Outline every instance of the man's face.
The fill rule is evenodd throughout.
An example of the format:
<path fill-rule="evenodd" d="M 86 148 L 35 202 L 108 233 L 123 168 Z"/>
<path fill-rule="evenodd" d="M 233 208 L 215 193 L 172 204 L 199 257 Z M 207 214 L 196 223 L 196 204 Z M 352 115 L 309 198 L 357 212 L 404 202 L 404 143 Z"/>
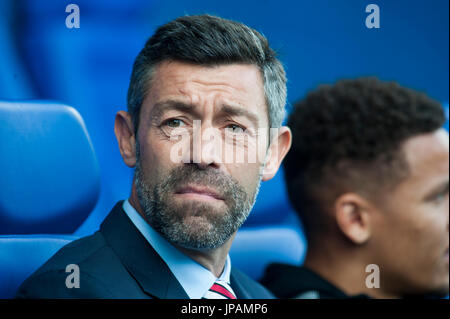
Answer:
<path fill-rule="evenodd" d="M 389 194 L 385 195 L 385 202 L 381 204 L 383 208 L 382 217 L 373 237 L 378 248 L 377 256 L 380 261 L 380 285 L 384 285 L 394 292 L 401 295 L 431 293 L 448 293 L 449 284 L 449 161 L 448 134 L 443 130 L 439 130 L 431 134 L 426 134 L 411 138 L 404 143 L 403 150 L 409 165 L 410 175 Z"/>
<path fill-rule="evenodd" d="M 236 149 L 246 154 L 255 151 L 255 138 L 252 134 L 262 127 L 268 128 L 268 118 L 261 75 L 256 66 L 236 64 L 212 67 L 206 67 L 176 62 L 162 62 L 157 68 L 152 80 L 147 96 L 142 105 L 136 146 L 137 158 L 135 177 L 135 185 L 141 206 L 149 223 L 170 241 L 185 248 L 198 249 L 213 249 L 222 245 L 233 235 L 246 219 L 255 201 L 261 178 L 262 161 L 240 163 L 224 161 L 224 150 L 230 142 L 225 141 L 225 129 L 229 130 L 237 135 L 248 134 L 246 142 L 239 143 L 233 142 Z M 180 142 L 185 155 L 179 157 L 173 156 L 175 147 L 179 147 Z M 187 133 L 188 139 L 174 138 L 180 129 Z M 207 129 L 215 138 L 202 140 L 202 135 Z M 195 125 L 198 131 L 197 135 L 193 133 Z M 268 143 L 262 146 L 267 149 Z"/>

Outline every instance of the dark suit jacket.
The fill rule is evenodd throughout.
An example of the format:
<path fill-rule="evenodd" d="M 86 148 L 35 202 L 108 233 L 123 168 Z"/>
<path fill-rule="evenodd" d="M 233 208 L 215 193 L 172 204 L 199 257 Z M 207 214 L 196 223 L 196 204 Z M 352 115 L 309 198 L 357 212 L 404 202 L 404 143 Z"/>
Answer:
<path fill-rule="evenodd" d="M 146 298 L 157 298 L 180 299 L 188 298 L 188 296 L 168 267 L 142 235 L 122 209 L 122 202 L 118 202 L 100 226 L 100 230 L 90 236 L 79 239 L 65 246 L 61 249 L 22 284 L 15 298 L 131 298 L 135 299 Z M 232 267 L 230 279 L 231 286 L 239 299 L 268 299 L 274 297 L 266 289 L 236 269 Z M 66 288 L 66 278 L 71 274 L 66 272 L 66 267 L 69 263 L 79 265 L 80 275 L 80 288 Z"/>

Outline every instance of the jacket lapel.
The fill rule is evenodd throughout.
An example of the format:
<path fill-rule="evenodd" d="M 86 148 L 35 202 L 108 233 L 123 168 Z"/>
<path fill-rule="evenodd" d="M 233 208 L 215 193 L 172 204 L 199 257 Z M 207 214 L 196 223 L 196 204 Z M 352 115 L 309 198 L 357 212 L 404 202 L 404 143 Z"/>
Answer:
<path fill-rule="evenodd" d="M 115 252 L 132 277 L 136 280 L 145 293 L 157 298 L 166 299 L 188 299 L 188 296 L 168 267 L 153 248 L 142 235 L 122 209 L 123 201 L 119 201 L 101 225 L 100 230 L 108 243 Z"/>
<path fill-rule="evenodd" d="M 237 299 L 252 299 L 252 297 L 250 293 L 242 284 L 242 278 L 240 278 L 239 273 L 235 271 L 233 267 L 232 267 L 230 275 L 230 283 L 232 288 L 236 295 Z"/>

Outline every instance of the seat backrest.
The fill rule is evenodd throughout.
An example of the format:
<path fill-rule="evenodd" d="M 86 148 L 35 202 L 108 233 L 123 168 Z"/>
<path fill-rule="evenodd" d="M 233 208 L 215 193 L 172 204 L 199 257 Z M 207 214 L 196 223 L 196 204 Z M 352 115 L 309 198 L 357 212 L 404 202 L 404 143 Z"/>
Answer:
<path fill-rule="evenodd" d="M 14 297 L 15 293 L 22 282 L 63 246 L 77 238 L 73 236 L 49 235 L 0 235 L 0 299 L 5 299 Z"/>
<path fill-rule="evenodd" d="M 303 261 L 306 251 L 306 242 L 300 221 L 297 215 L 291 205 L 288 198 L 285 184 L 283 168 L 281 167 L 279 171 L 274 178 L 269 181 L 262 183 L 258 197 L 254 206 L 247 220 L 238 232 L 233 242 L 230 252 L 233 266 L 237 267 L 253 279 L 257 280 L 261 279 L 266 267 L 271 263 L 277 262 L 295 265 L 300 265 Z"/>
<path fill-rule="evenodd" d="M 93 147 L 80 114 L 73 108 L 66 105 L 42 101 L 10 102 L 0 101 L 0 171 L 2 172 L 0 180 L 0 234 L 61 233 L 73 233 L 93 209 L 98 199 L 100 188 L 100 178 L 99 169 Z"/>
<path fill-rule="evenodd" d="M 250 227 L 266 225 L 273 225 L 283 223 L 292 210 L 287 194 L 284 176 L 284 168 L 281 166 L 275 177 L 268 181 L 262 182 L 256 202 L 248 218 L 242 227 Z"/>
<path fill-rule="evenodd" d="M 306 249 L 306 242 L 302 235 L 302 231 L 292 225 L 267 225 L 251 227 L 246 227 L 239 230 L 233 243 L 230 252 L 233 267 L 236 267 L 255 280 L 260 280 L 266 267 L 271 263 L 277 262 L 295 265 L 300 265 L 303 261 Z"/>

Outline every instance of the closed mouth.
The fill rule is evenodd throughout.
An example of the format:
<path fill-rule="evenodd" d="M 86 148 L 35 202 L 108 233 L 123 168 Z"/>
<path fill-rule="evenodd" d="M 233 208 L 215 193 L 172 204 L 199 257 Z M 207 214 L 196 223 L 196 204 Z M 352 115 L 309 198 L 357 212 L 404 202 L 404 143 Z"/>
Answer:
<path fill-rule="evenodd" d="M 208 197 L 213 198 L 217 200 L 224 200 L 224 198 L 216 191 L 210 188 L 202 186 L 188 186 L 180 188 L 176 192 L 176 194 L 183 195 L 190 195 L 208 198 Z"/>

